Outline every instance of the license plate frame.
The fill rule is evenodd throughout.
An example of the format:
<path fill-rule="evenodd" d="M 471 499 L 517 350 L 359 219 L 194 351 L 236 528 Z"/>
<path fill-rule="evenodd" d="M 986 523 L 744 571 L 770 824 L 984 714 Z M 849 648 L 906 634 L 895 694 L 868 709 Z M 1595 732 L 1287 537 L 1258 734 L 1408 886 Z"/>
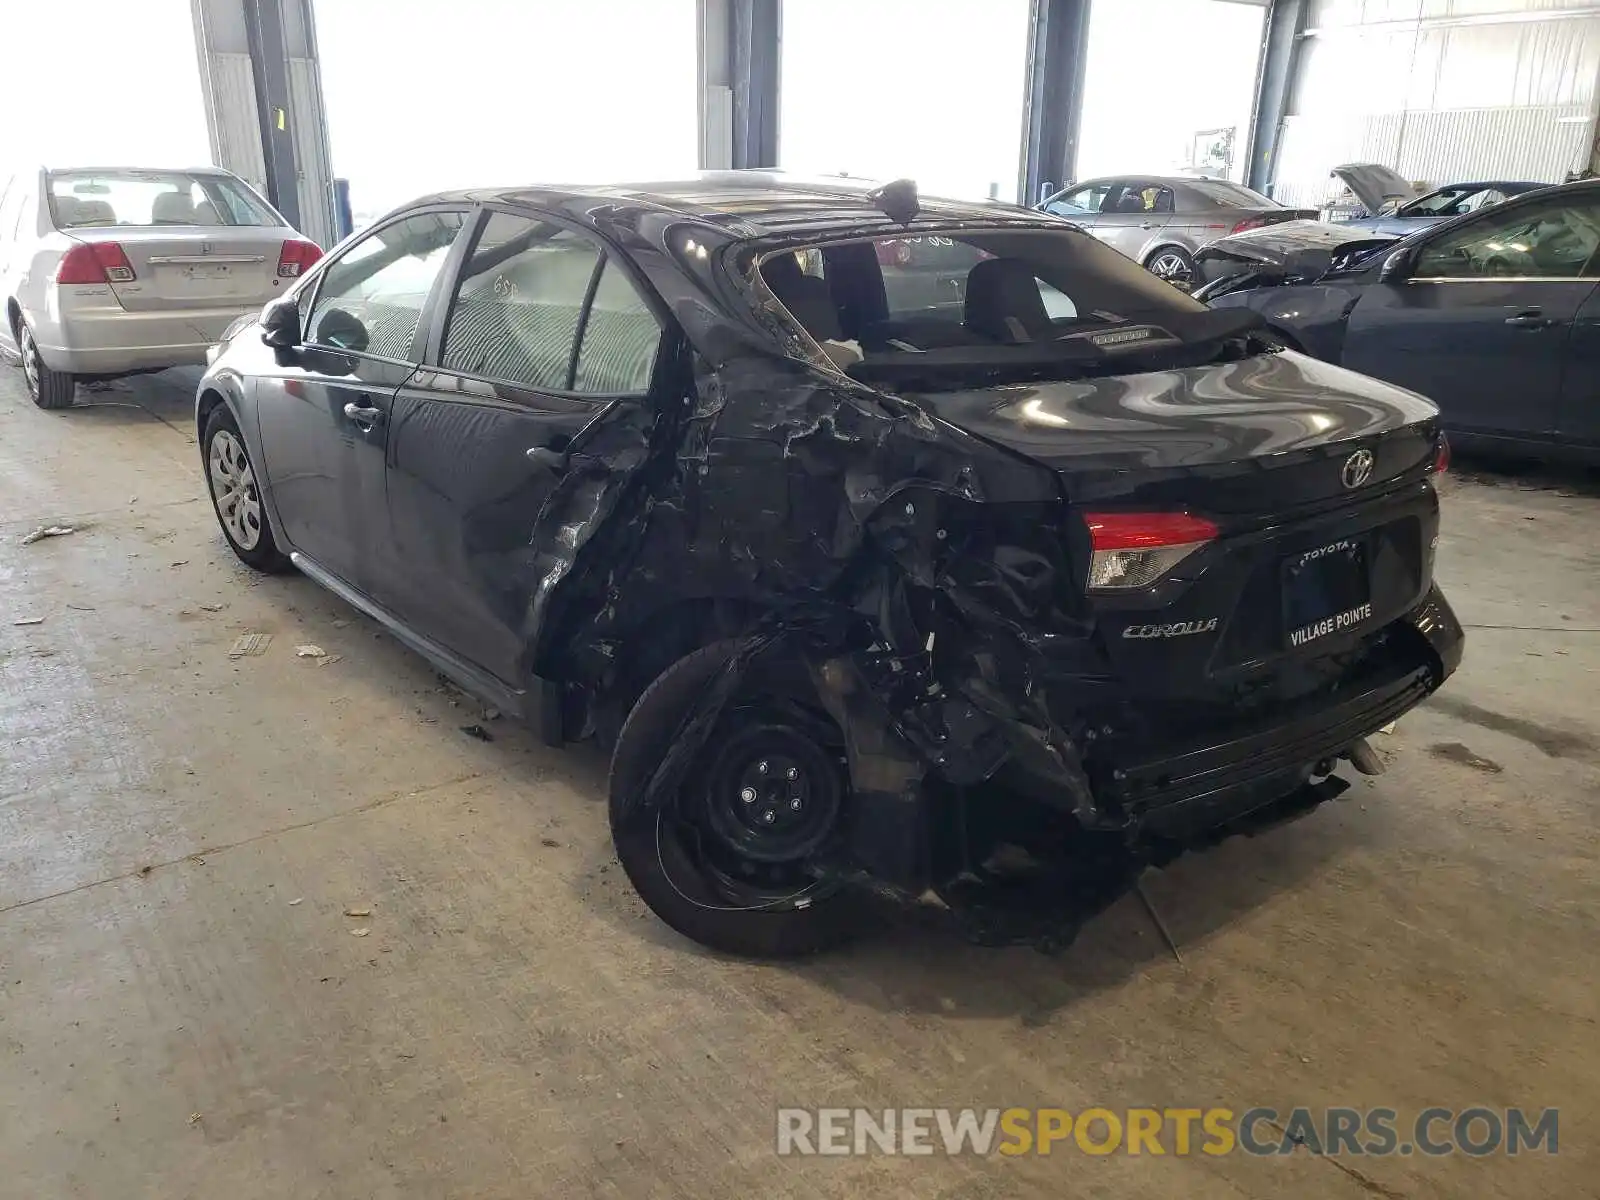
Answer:
<path fill-rule="evenodd" d="M 1359 628 L 1373 616 L 1370 543 L 1367 538 L 1351 536 L 1286 558 L 1281 565 L 1280 582 L 1284 645 L 1289 650 L 1301 650 L 1327 638 Z"/>

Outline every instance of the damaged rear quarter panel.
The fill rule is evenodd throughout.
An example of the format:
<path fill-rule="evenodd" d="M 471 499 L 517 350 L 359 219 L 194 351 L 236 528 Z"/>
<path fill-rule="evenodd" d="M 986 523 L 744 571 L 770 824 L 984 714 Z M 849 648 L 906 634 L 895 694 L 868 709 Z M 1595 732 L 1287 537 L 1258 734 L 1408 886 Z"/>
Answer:
<path fill-rule="evenodd" d="M 1059 805 L 1088 817 L 1093 807 L 1074 736 L 1051 716 L 1043 683 L 1063 642 L 1081 656 L 1091 628 L 1070 577 L 1072 556 L 1058 483 L 1047 469 L 931 418 L 924 410 L 784 353 L 789 327 L 763 308 L 730 253 L 744 231 L 652 212 L 620 210 L 599 226 L 639 265 L 682 333 L 681 370 L 658 395 L 653 428 L 597 429 L 581 461 L 540 515 L 534 539 L 545 563 L 534 618 L 533 665 L 537 673 L 603 694 L 655 613 L 687 601 L 738 601 L 758 616 L 763 638 L 775 635 L 812 663 L 825 705 L 847 729 L 860 805 L 917 803 L 922 777 L 930 768 L 955 784 L 979 782 L 1011 758 L 1054 791 Z"/>

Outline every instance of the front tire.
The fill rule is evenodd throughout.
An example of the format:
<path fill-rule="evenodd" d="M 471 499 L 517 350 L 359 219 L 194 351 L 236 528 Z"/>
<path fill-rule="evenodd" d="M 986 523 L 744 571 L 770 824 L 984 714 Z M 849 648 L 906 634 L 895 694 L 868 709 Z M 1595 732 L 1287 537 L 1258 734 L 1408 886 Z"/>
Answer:
<path fill-rule="evenodd" d="M 810 955 L 841 943 L 862 927 L 862 895 L 811 877 L 805 865 L 835 831 L 849 793 L 840 747 L 829 744 L 831 724 L 804 714 L 756 684 L 748 684 L 729 702 L 678 793 L 645 810 L 639 799 L 688 714 L 734 654 L 738 643 L 727 639 L 698 650 L 675 662 L 644 691 L 623 725 L 612 757 L 609 786 L 610 821 L 616 854 L 635 889 L 658 918 L 683 935 L 714 950 L 746 957 L 775 958 Z"/>
<path fill-rule="evenodd" d="M 209 494 L 222 531 L 235 555 L 248 566 L 265 573 L 283 573 L 293 565 L 277 544 L 264 510 L 257 478 L 242 433 L 226 404 L 219 404 L 210 414 L 205 424 L 202 440 L 202 454 Z"/>
<path fill-rule="evenodd" d="M 21 363 L 30 397 L 39 409 L 58 410 L 71 406 L 75 398 L 76 380 L 72 374 L 53 370 L 44 363 L 40 355 L 34 335 L 25 320 L 18 320 L 16 331 Z"/>

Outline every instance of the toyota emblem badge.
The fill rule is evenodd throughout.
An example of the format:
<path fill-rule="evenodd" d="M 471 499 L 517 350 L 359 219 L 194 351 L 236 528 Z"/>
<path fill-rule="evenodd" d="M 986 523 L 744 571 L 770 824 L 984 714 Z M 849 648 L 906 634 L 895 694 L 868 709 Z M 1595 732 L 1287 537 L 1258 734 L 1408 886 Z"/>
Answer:
<path fill-rule="evenodd" d="M 1370 450 L 1362 449 L 1350 455 L 1344 462 L 1341 473 L 1342 482 L 1346 489 L 1356 489 L 1367 483 L 1371 476 L 1374 464 L 1374 457 Z"/>

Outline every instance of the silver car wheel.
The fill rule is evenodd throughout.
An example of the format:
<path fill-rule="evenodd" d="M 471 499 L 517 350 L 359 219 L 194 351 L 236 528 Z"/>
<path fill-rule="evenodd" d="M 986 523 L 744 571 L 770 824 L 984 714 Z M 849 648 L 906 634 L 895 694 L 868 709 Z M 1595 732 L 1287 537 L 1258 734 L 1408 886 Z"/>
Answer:
<path fill-rule="evenodd" d="M 1181 255 L 1170 251 L 1159 254 L 1151 260 L 1148 269 L 1159 278 L 1174 284 L 1188 284 L 1191 280 L 1191 272 L 1188 264 Z"/>
<path fill-rule="evenodd" d="M 213 437 L 208 457 L 208 474 L 219 515 L 231 539 L 243 550 L 253 550 L 261 539 L 262 523 L 260 500 L 252 469 L 242 443 L 234 433 L 222 428 Z"/>
<path fill-rule="evenodd" d="M 38 396 L 40 387 L 40 361 L 36 344 L 30 331 L 25 324 L 19 328 L 19 347 L 22 365 L 30 394 Z"/>

